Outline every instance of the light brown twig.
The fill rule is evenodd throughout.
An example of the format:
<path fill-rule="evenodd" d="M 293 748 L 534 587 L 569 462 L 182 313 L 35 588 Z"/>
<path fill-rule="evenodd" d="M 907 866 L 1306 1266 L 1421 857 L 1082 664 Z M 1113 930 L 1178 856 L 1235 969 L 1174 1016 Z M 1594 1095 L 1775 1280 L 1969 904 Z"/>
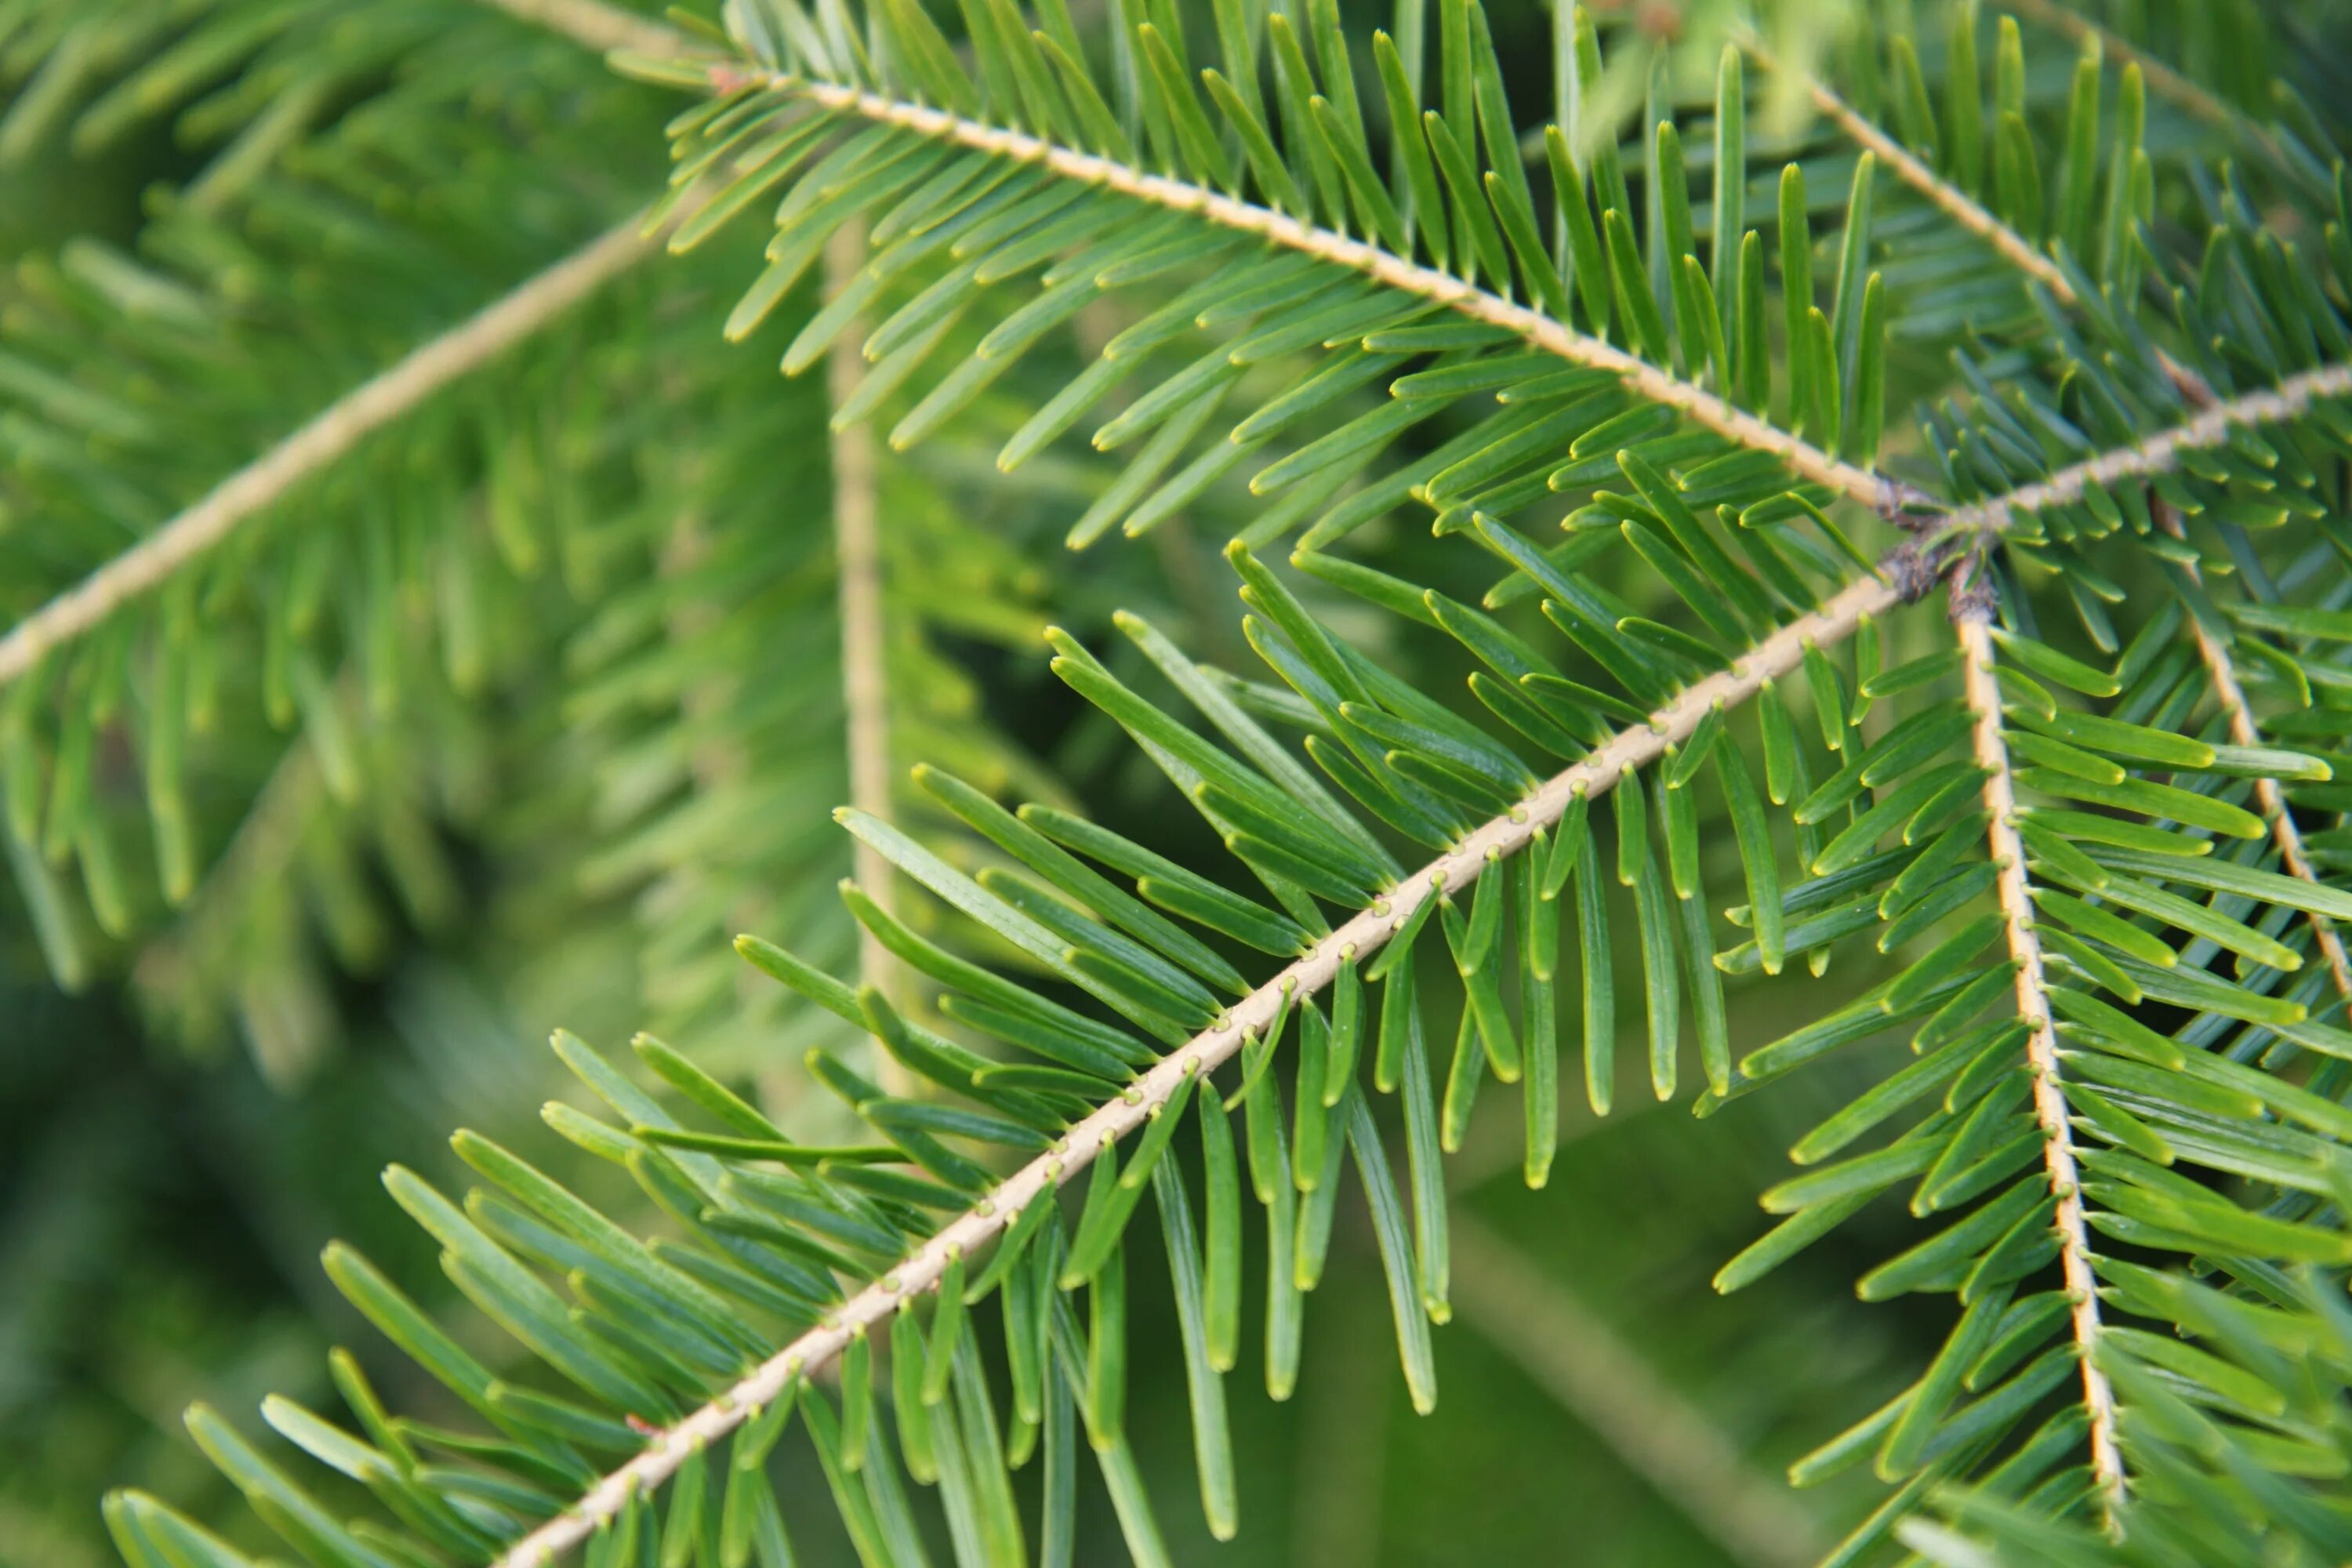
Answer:
<path fill-rule="evenodd" d="M 20 622 L 0 639 L 0 687 L 26 675 L 50 651 L 95 628 L 122 605 L 168 579 L 305 480 L 446 386 L 541 330 L 651 252 L 641 216 L 634 216 L 355 388 L 142 541 Z"/>
<path fill-rule="evenodd" d="M 496 8 L 572 38 L 588 48 L 607 52 L 620 50 L 672 57 L 693 47 L 688 36 L 668 26 L 631 13 L 600 0 L 486 0 Z"/>
<path fill-rule="evenodd" d="M 2027 1058 L 2049 1185 L 2057 1201 L 2053 1223 L 2059 1240 L 2063 1278 L 2072 1302 L 2072 1329 L 2080 1362 L 2094 1476 L 2111 1510 L 2122 1500 L 2125 1482 L 2112 1387 L 2094 1355 L 2102 1330 L 2097 1279 L 2093 1268 L 2072 1133 L 2028 875 L 2026 851 L 2015 822 L 2019 805 L 2003 731 L 1989 598 L 1964 580 L 1955 593 L 1954 624 L 1963 655 L 1966 699 L 1975 716 L 1973 748 L 1977 763 L 1986 774 L 1987 839 L 2013 963 L 2018 1013 L 2028 1026 Z"/>
<path fill-rule="evenodd" d="M 2158 58 L 2137 48 L 2070 8 L 2053 0 L 2002 0 L 2003 6 L 2021 18 L 2060 33 L 2078 44 L 2095 43 L 2104 56 L 2138 65 L 2149 90 L 2187 112 L 2215 126 L 2249 137 L 2269 158 L 2277 159 L 2280 152 L 2273 138 L 2242 111 Z"/>
<path fill-rule="evenodd" d="M 891 817 L 891 773 L 877 468 L 871 432 L 862 420 L 835 424 L 830 438 L 837 604 L 850 799 L 856 808 L 886 820 Z M 827 355 L 828 400 L 835 409 L 844 405 L 861 382 L 866 368 L 857 346 L 865 335 L 854 321 L 838 333 Z M 824 260 L 830 287 L 843 287 L 863 264 L 866 241 L 862 226 L 852 222 L 836 230 L 828 241 Z M 894 909 L 894 872 L 880 852 L 859 838 L 854 846 L 855 878 L 885 911 Z M 892 995 L 893 958 L 871 932 L 859 926 L 859 972 L 863 982 Z M 887 1068 L 898 1068 L 895 1058 L 884 1058 Z"/>
<path fill-rule="evenodd" d="M 2073 310 L 2080 306 L 2080 293 L 2055 261 L 1958 186 L 1937 173 L 1881 127 L 1857 111 L 1826 84 L 1807 73 L 1799 79 L 1816 109 L 1898 178 L 2050 292 L 2060 304 Z M 2215 402 L 2213 391 L 2202 377 L 2159 349 L 2154 352 L 2159 368 L 2187 402 L 2200 408 Z M 1750 36 L 1742 44 L 1767 68 L 1780 69 L 1778 60 L 1760 40 Z"/>
<path fill-rule="evenodd" d="M 2308 410 L 2315 401 L 2352 395 L 2352 363 L 2334 363 L 2296 374 L 2273 387 L 2216 403 L 2193 417 L 2135 445 L 2121 447 L 2061 469 L 2045 479 L 1953 510 L 1938 521 L 1936 533 L 1948 537 L 2003 531 L 2017 515 L 2078 501 L 2092 483 L 2108 487 L 2120 480 L 2146 478 L 2173 470 L 2183 453 L 2225 445 L 2235 429 L 2294 419 Z"/>
<path fill-rule="evenodd" d="M 2236 674 L 2231 650 L 2191 611 L 2189 620 L 2211 686 L 2234 744 L 2250 747 L 2265 745 Z M 2315 885 L 2320 883 L 2278 780 L 2263 775 L 2254 781 L 2257 800 L 2276 844 L 2285 873 Z M 2352 962 L 2331 920 L 2315 911 L 2305 911 L 2315 940 L 2326 962 L 2338 995 L 2352 1000 Z M 2160 497 L 2150 496 L 2151 510 L 2158 524 L 2175 538 L 2184 537 L 2184 526 L 2176 510 Z M 2201 581 L 2198 568 L 2192 561 L 2182 567 L 2192 582 Z"/>

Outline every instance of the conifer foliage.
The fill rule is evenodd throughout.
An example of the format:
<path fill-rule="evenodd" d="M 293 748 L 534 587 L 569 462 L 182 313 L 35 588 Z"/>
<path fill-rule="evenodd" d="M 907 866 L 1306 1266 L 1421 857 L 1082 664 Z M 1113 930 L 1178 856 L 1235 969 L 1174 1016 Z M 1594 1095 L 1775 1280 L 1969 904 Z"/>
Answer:
<path fill-rule="evenodd" d="M 604 48 L 618 76 L 569 64 L 606 137 L 674 110 L 667 195 L 565 266 L 691 269 L 743 341 L 782 321 L 787 375 L 863 361 L 827 379 L 834 428 L 1016 487 L 1086 436 L 1085 489 L 1056 574 L 1189 515 L 1231 522 L 1239 641 L 1263 668 L 1227 669 L 1134 614 L 1047 634 L 1054 675 L 1163 777 L 1222 847 L 1179 857 L 1098 825 L 1081 798 L 1019 801 L 1017 749 L 959 727 L 900 795 L 836 815 L 870 867 L 840 897 L 872 956 L 855 977 L 785 928 L 733 943 L 776 1016 L 837 1020 L 806 1058 L 814 1098 L 794 1117 L 742 1097 L 694 1058 L 695 1035 L 634 1042 L 634 1061 L 558 1034 L 599 1114 L 551 1105 L 557 1137 L 624 1171 L 656 1213 L 643 1236 L 548 1176 L 530 1152 L 459 1131 L 462 1194 L 399 1166 L 390 1194 L 517 1355 L 443 1326 L 387 1274 L 338 1246 L 326 1273 L 356 1310 L 467 1411 L 462 1430 L 394 1415 L 375 1391 L 380 1346 L 336 1353 L 333 1413 L 272 1399 L 270 1437 L 203 1405 L 188 1427 L 288 1550 L 318 1568 L 793 1561 L 768 1459 L 789 1427 L 813 1445 L 842 1526 L 867 1564 L 1070 1563 L 1078 1488 L 1100 1485 L 1137 1563 L 1168 1561 L 1123 1415 L 1130 1361 L 1181 1357 L 1201 1507 L 1217 1536 L 1243 1526 L 1225 1402 L 1244 1364 L 1281 1399 L 1342 1209 L 1368 1219 L 1385 1278 L 1403 1385 L 1418 1409 L 1438 1394 L 1432 1329 L 1450 1317 L 1445 1162 L 1482 1096 L 1517 1095 L 1526 1179 L 1545 1183 L 1567 1098 L 1686 1097 L 1705 1118 L 1865 1041 L 1908 1042 L 1896 1068 L 1808 1132 L 1715 1287 L 1732 1291 L 1900 1193 L 1916 1241 L 1861 1277 L 1864 1300 L 1938 1297 L 1950 1328 L 1915 1381 L 1795 1467 L 1799 1485 L 1865 1466 L 1885 1485 L 1835 1560 L 1989 1563 L 2337 1563 L 2352 1552 L 2352 198 L 2337 127 L 2284 83 L 2190 78 L 2203 6 L 2137 6 L 2111 30 L 2048 1 L 1718 16 L 1700 45 L 1543 17 L 1541 70 L 1506 61 L 1480 0 L 1401 0 L 1388 26 L 1329 0 L 731 0 L 662 24 L 581 0 L 506 0 L 501 49 Z M 68 867 L 127 935 L 147 877 L 182 897 L 196 879 L 182 731 L 224 689 L 303 722 L 332 784 L 335 684 L 303 636 L 310 603 L 408 569 L 402 536 L 242 528 L 298 482 L 368 485 L 399 454 L 347 434 L 164 516 L 290 419 L 257 409 L 189 444 L 150 400 L 210 353 L 270 353 L 169 279 L 89 257 L 53 281 L 54 321 L 0 364 L 27 430 L 172 461 L 105 466 L 26 437 L 22 503 L 71 515 L 77 549 L 110 517 L 145 541 L 0 641 L 10 683 L 7 844 L 20 889 L 66 952 Z M 481 371 L 493 505 L 563 484 L 611 431 L 514 433 L 551 374 L 502 358 Z M 244 1568 L 251 1560 L 150 1495 L 118 1493 L 107 1521 L 135 1568 Z M 126 706 L 151 805 L 153 869 L 121 866 L 90 774 Z M 578 668 L 641 647 L 670 605 L 581 576 Z M 665 360 L 719 406 L 815 403 L 714 340 Z M 110 386 L 62 364 L 104 300 L 166 325 Z M 469 669 L 461 536 L 413 541 L 415 570 L 438 574 L 454 681 Z M 1157 1244 L 1174 1293 L 1173 1345 L 1130 1332 L 1129 1248 Z M 620 218 L 570 189 L 475 194 L 576 237 Z M 1735 1027 L 1728 997 L 1755 986 L 1802 997 L 1802 1025 L 1769 1040 Z M 202 674 L 221 620 L 249 616 L 257 668 Z M 519 584 L 545 507 L 510 504 L 493 531 Z M 133 104 L 233 22 L 207 23 L 117 91 Z M 792 607 L 754 595 L 713 611 L 756 647 Z M 1427 524 L 1455 592 L 1379 542 Z M 576 500 L 573 547 L 645 533 Z M 351 681 L 388 683 L 401 650 L 353 641 Z M 1646 1085 L 1620 1085 L 1622 1019 L 1645 1042 Z M 369 431 L 438 396 L 467 366 L 380 408 Z M 721 733 L 767 721 L 748 699 L 703 712 Z"/>

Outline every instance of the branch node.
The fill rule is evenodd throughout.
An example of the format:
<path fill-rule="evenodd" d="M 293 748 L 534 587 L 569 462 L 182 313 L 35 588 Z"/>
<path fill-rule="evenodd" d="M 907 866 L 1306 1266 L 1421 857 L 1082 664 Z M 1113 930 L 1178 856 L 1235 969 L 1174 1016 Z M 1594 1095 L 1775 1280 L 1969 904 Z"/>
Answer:
<path fill-rule="evenodd" d="M 1885 565 L 1890 583 L 1906 604 L 1914 604 L 1924 598 L 1941 578 L 1944 570 L 1937 557 L 1937 553 L 1923 537 L 1914 533 L 1886 557 Z"/>
<path fill-rule="evenodd" d="M 1992 619 L 1997 603 L 1997 596 L 1990 581 L 1979 563 L 1973 562 L 1954 576 L 1949 592 L 1949 618 L 1956 623 L 1972 620 L 1989 622 Z"/>

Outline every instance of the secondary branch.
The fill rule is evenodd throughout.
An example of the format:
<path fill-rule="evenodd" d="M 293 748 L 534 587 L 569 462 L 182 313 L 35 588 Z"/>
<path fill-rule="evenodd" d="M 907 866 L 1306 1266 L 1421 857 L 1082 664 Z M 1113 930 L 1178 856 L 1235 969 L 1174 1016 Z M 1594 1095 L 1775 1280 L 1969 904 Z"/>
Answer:
<path fill-rule="evenodd" d="M 1975 716 L 1973 748 L 1977 763 L 1986 775 L 1987 838 L 2015 974 L 2017 1010 L 2029 1029 L 2026 1046 L 2035 1113 L 2044 1139 L 2044 1163 L 2051 1190 L 2058 1201 L 2054 1217 L 2090 1426 L 2093 1471 L 2110 1509 L 2123 1499 L 2124 1469 L 2117 1440 L 2114 1391 L 2093 1354 L 2102 1331 L 2097 1280 L 2094 1271 L 2041 946 L 2036 931 L 2024 847 L 2016 825 L 2018 804 L 2002 725 L 1989 595 L 1963 580 L 1954 592 L 1954 623 L 1963 656 L 1966 698 Z"/>
<path fill-rule="evenodd" d="M 2197 118 L 2247 138 L 2273 163 L 2283 162 L 2275 139 L 2237 108 L 2159 59 L 2136 47 L 2056 0 L 2004 0 L 2004 7 L 2022 18 L 2060 33 L 2079 45 L 2095 45 L 2104 56 L 2138 65 L 2150 90 Z"/>
<path fill-rule="evenodd" d="M 2069 310 L 2080 308 L 2080 294 L 2064 271 L 2050 257 L 1955 184 L 1940 175 L 1882 127 L 1858 112 L 1821 79 L 1802 72 L 1797 76 L 1817 110 L 1835 123 L 1849 138 L 1875 155 L 1880 164 L 2045 289 Z M 2160 349 L 2154 351 L 2159 367 L 2185 400 L 2200 408 L 2215 402 L 2213 391 L 2202 377 Z M 1784 68 L 1761 40 L 1749 35 L 1742 46 L 1768 69 Z"/>
<path fill-rule="evenodd" d="M 2265 746 L 2239 679 L 2230 647 L 2192 611 L 2189 618 L 2213 691 L 2234 744 L 2248 747 Z M 2256 797 L 2280 852 L 2282 865 L 2287 874 L 2316 886 L 2320 883 L 2278 779 L 2262 775 L 2254 780 Z M 2337 994 L 2352 1000 L 2352 962 L 2331 920 L 2315 911 L 2306 911 L 2315 940 L 2329 967 Z M 2151 509 L 2158 524 L 2177 539 L 2184 535 L 2183 524 L 2176 510 L 2160 497 L 2150 495 Z M 2192 583 L 2202 580 L 2194 562 L 2183 565 Z"/>
<path fill-rule="evenodd" d="M 2272 387 L 2216 403 L 2193 417 L 2133 445 L 2119 447 L 2061 469 L 2042 480 L 1957 509 L 1937 521 L 1934 535 L 1953 541 L 1973 533 L 1997 533 L 2007 530 L 2016 517 L 2079 501 L 2092 483 L 2104 486 L 2168 472 L 2178 467 L 2184 453 L 2223 446 L 2235 429 L 2291 420 L 2306 412 L 2315 401 L 2352 395 L 2352 363 L 2331 363 L 2292 375 Z"/>
<path fill-rule="evenodd" d="M 694 46 L 686 33 L 600 0 L 487 0 L 488 5 L 569 37 L 589 48 L 607 52 L 622 50 L 649 54 L 676 55 Z"/>
<path fill-rule="evenodd" d="M 871 433 L 863 420 L 835 423 L 830 440 L 840 651 L 850 803 L 872 816 L 890 820 L 891 777 L 877 466 Z M 828 400 L 834 409 L 844 406 L 863 378 L 864 363 L 855 344 L 865 336 L 853 322 L 838 334 L 827 355 Z M 861 839 L 855 841 L 853 864 L 856 881 L 884 910 L 895 909 L 893 868 L 880 852 Z M 851 223 L 834 232 L 824 257 L 831 287 L 843 288 L 864 262 L 865 237 L 861 226 Z M 859 972 L 863 982 L 892 995 L 893 959 L 871 931 L 859 926 Z M 904 1068 L 886 1056 L 885 1073 L 904 1088 Z"/>
<path fill-rule="evenodd" d="M 1910 498 L 1894 482 L 1835 457 L 1602 340 L 1580 333 L 1543 313 L 1365 242 L 1179 179 L 1142 172 L 1109 158 L 1071 150 L 1043 139 L 875 93 L 778 72 L 761 73 L 729 65 L 711 68 L 709 80 L 722 93 L 754 85 L 803 98 L 824 108 L 1005 159 L 1046 168 L 1057 175 L 1172 211 L 1194 214 L 1224 227 L 1265 239 L 1510 331 L 1533 346 L 1576 364 L 1610 371 L 1643 399 L 1673 407 L 1695 423 L 1737 444 L 1779 456 L 1800 477 L 1885 514 Z"/>
<path fill-rule="evenodd" d="M 1874 574 L 1853 584 L 1816 611 L 1785 626 L 1730 667 L 1694 683 L 1644 723 L 1623 730 L 1504 814 L 1493 818 L 1342 925 L 1151 1068 L 1129 1089 L 1075 1124 L 1055 1148 L 1008 1177 L 986 1200 L 948 1224 L 899 1266 L 854 1296 L 824 1322 L 800 1336 L 719 1397 L 662 1432 L 644 1451 L 598 1482 L 578 1503 L 508 1547 L 491 1568 L 541 1568 L 674 1474 L 679 1467 L 787 1392 L 797 1380 L 834 1359 L 858 1331 L 882 1324 L 910 1296 L 935 1288 L 951 1256 L 973 1257 L 1032 1203 L 1045 1202 L 1105 1149 L 1150 1121 L 1185 1078 L 1214 1072 L 1293 1000 L 1318 993 L 1332 982 L 1346 952 L 1360 962 L 1390 940 L 1428 899 L 1464 889 L 1500 858 L 1525 849 L 1538 830 L 1557 823 L 1575 798 L 1606 794 L 1626 771 L 1648 765 L 1691 734 L 1714 709 L 1738 707 L 1801 663 L 1807 647 L 1829 647 L 1853 635 L 1864 617 L 1883 615 L 1904 602 L 1898 589 Z"/>
<path fill-rule="evenodd" d="M 142 541 L 20 622 L 0 639 L 0 688 L 28 673 L 48 653 L 95 628 L 124 604 L 169 579 L 308 479 L 445 387 L 541 331 L 650 253 L 641 216 L 632 217 L 344 395 Z"/>

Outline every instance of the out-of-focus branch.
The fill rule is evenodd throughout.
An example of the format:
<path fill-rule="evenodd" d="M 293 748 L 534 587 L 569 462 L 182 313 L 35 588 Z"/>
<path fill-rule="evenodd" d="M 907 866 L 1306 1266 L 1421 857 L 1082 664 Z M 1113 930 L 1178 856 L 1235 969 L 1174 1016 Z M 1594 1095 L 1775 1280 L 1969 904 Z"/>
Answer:
<path fill-rule="evenodd" d="M 891 776 L 877 460 L 872 435 L 864 421 L 836 422 L 830 444 L 843 691 L 851 805 L 877 817 L 890 820 Z M 851 321 L 836 337 L 827 358 L 828 402 L 835 409 L 845 405 L 866 373 L 858 346 L 865 336 L 858 323 Z M 847 223 L 831 236 L 824 254 L 828 295 L 845 286 L 865 259 L 863 226 Z M 894 874 L 886 858 L 861 838 L 855 846 L 855 874 L 862 889 L 886 911 L 894 909 Z M 887 994 L 893 994 L 894 961 L 871 932 L 860 928 L 860 978 Z"/>
<path fill-rule="evenodd" d="M 1760 1475 L 1707 1417 L 1653 1372 L 1641 1354 L 1564 1285 L 1533 1265 L 1505 1239 L 1465 1213 L 1452 1219 L 1452 1299 L 1458 1316 L 1513 1361 L 1734 1561 L 1758 1568 L 1799 1568 L 1817 1561 L 1827 1545 L 1812 1521 L 1775 1479 Z"/>
<path fill-rule="evenodd" d="M 26 675 L 49 652 L 90 631 L 127 602 L 163 583 L 310 478 L 446 386 L 547 326 L 651 252 L 642 216 L 635 216 L 347 394 L 142 541 L 26 618 L 0 639 L 0 687 Z"/>
<path fill-rule="evenodd" d="M 675 28 L 599 0 L 488 0 L 488 4 L 509 14 L 570 37 L 587 47 L 602 51 L 625 50 L 643 54 L 675 55 L 691 47 L 688 37 Z"/>

